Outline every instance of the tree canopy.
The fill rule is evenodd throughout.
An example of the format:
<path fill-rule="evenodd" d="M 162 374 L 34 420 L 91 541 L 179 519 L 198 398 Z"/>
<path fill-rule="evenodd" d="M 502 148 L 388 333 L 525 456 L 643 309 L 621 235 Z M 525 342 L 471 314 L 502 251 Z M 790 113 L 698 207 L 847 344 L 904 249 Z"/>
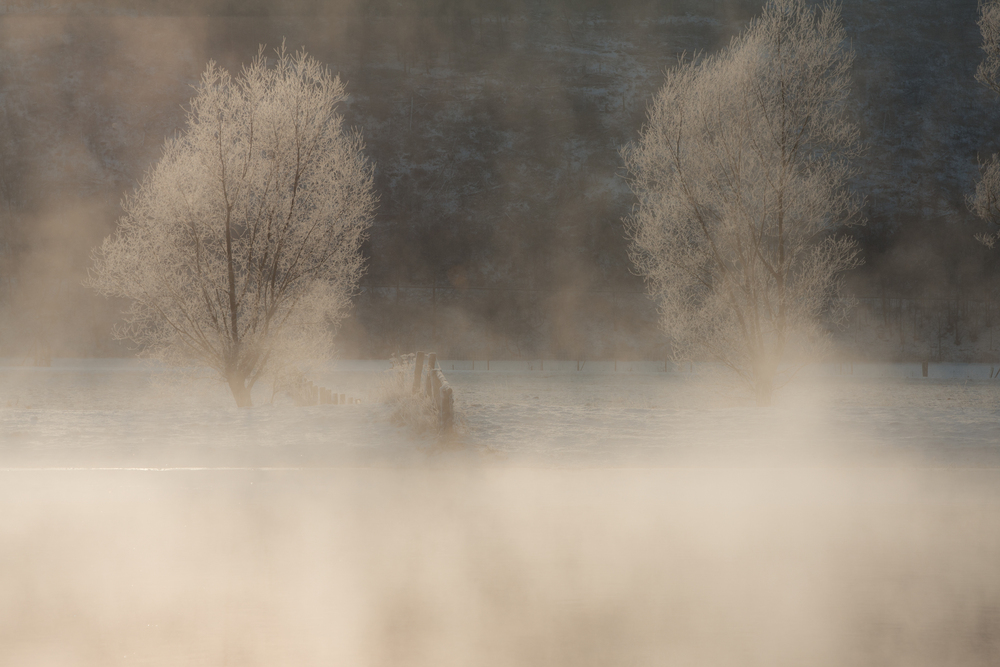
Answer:
<path fill-rule="evenodd" d="M 364 266 L 360 250 L 375 205 L 371 168 L 363 155 L 361 134 L 347 130 L 336 106 L 346 98 L 343 82 L 303 51 L 291 55 L 282 47 L 268 60 L 262 47 L 255 60 L 234 78 L 210 61 L 188 109 L 185 130 L 165 143 L 163 156 L 124 204 L 125 213 L 116 230 L 95 253 L 90 283 L 103 294 L 130 299 L 131 305 L 117 335 L 136 341 L 147 354 L 199 362 L 213 368 L 229 385 L 238 406 L 250 405 L 250 390 L 261 377 L 301 358 L 323 356 L 331 350 L 333 330 L 349 304 Z"/>
<path fill-rule="evenodd" d="M 859 202 L 845 184 L 851 173 L 850 158 L 858 152 L 857 130 L 842 116 L 849 89 L 852 58 L 835 5 L 814 9 L 801 0 L 771 0 L 757 19 L 723 51 L 711 56 L 684 60 L 666 74 L 666 82 L 652 103 L 640 140 L 625 150 L 624 156 L 638 204 L 628 222 L 632 260 L 660 305 L 661 324 L 679 356 L 706 355 L 726 364 L 754 389 L 759 403 L 769 404 L 773 390 L 788 379 L 801 362 L 813 356 L 824 337 L 819 317 L 835 300 L 840 273 L 857 264 L 855 243 L 829 234 L 854 218 Z"/>

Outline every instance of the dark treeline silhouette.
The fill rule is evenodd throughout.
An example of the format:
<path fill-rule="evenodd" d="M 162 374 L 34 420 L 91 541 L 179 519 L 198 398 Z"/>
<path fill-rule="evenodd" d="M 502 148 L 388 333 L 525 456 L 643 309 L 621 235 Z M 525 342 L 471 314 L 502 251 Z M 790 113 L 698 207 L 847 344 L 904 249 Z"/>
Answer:
<path fill-rule="evenodd" d="M 44 337 L 58 354 L 121 354 L 108 335 L 118 304 L 103 302 L 80 288 L 93 248 L 115 226 L 120 202 L 159 154 L 164 138 L 183 127 L 183 107 L 209 58 L 234 71 L 250 60 L 260 44 L 302 46 L 346 80 L 350 99 L 341 112 L 362 131 L 375 169 L 379 207 L 366 251 L 371 285 L 436 285 L 456 291 L 471 287 L 535 290 L 529 298 L 470 291 L 460 302 L 463 320 L 490 323 L 493 330 L 560 330 L 555 342 L 546 334 L 534 346 L 600 355 L 585 334 L 592 309 L 581 293 L 639 293 L 643 285 L 630 269 L 621 221 L 634 202 L 623 176 L 619 147 L 637 138 L 649 99 L 662 83 L 662 71 L 683 55 L 725 46 L 762 4 L 739 0 L 414 0 L 175 2 L 89 2 L 12 3 L 1 20 L 3 66 L 0 70 L 0 231 L 2 235 L 0 356 L 17 354 Z M 851 111 L 869 148 L 852 183 L 866 198 L 867 226 L 853 230 L 864 248 L 865 266 L 848 277 L 852 292 L 866 296 L 984 299 L 992 292 L 997 258 L 972 238 L 982 228 L 964 204 L 977 172 L 977 158 L 1000 150 L 1000 104 L 973 79 L 980 58 L 976 0 L 898 2 L 846 0 L 841 14 L 856 53 Z M 398 318 L 378 317 L 376 296 L 358 299 L 357 312 L 342 333 L 344 349 L 377 356 L 396 345 L 376 327 L 400 326 Z M 631 319 L 645 331 L 650 306 L 617 307 L 612 328 Z"/>

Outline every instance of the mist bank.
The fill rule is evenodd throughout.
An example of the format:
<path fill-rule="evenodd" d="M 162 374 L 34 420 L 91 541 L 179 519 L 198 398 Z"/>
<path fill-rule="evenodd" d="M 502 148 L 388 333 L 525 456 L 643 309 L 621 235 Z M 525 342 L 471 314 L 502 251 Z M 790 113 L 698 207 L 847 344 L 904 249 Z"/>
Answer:
<path fill-rule="evenodd" d="M 359 665 L 603 665 L 620 659 L 639 665 L 669 662 L 724 665 L 991 665 L 1000 651 L 997 621 L 1000 501 L 995 471 L 807 470 L 424 470 L 93 472 L 0 472 L 0 515 L 3 640 L 0 655 L 8 663 L 77 665 L 270 664 L 290 660 L 304 666 L 342 662 Z"/>
<path fill-rule="evenodd" d="M 621 223 L 634 202 L 621 173 L 620 147 L 638 136 L 647 102 L 678 55 L 723 47 L 760 7 L 751 2 L 560 3 L 377 3 L 161 5 L 154 16 L 108 3 L 46 3 L 0 16 L 5 67 L 0 72 L 0 145 L 3 248 L 0 295 L 5 314 L 0 343 L 11 354 L 29 354 L 38 343 L 60 354 L 131 354 L 109 339 L 110 324 L 122 305 L 99 300 L 80 288 L 93 248 L 115 225 L 121 201 L 158 157 L 164 139 L 183 127 L 183 108 L 208 59 L 237 72 L 263 44 L 305 48 L 346 80 L 351 98 L 341 111 L 364 134 L 381 201 L 366 251 L 371 302 L 374 310 L 359 299 L 357 315 L 342 331 L 342 347 L 356 356 L 382 356 L 409 343 L 392 330 L 405 315 L 420 323 L 425 301 L 398 286 L 456 291 L 488 287 L 502 292 L 470 291 L 448 305 L 513 354 L 613 355 L 612 344 L 659 355 L 649 304 L 627 295 L 643 291 L 641 281 L 630 272 Z M 976 174 L 977 157 L 997 151 L 1000 105 L 972 78 L 980 57 L 975 1 L 962 0 L 942 9 L 938 3 L 845 2 L 842 14 L 856 57 L 850 114 L 868 145 L 853 186 L 866 198 L 867 227 L 853 229 L 863 245 L 866 265 L 849 277 L 852 291 L 864 297 L 987 299 L 997 260 L 971 238 L 980 229 L 963 202 Z M 608 311 L 611 333 L 642 331 L 624 343 L 594 334 L 594 310 Z"/>

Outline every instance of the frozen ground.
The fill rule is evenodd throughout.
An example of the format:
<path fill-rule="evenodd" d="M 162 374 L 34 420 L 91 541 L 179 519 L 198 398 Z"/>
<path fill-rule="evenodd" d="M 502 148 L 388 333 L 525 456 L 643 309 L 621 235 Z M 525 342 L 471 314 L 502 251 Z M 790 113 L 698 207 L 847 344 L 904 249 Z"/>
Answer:
<path fill-rule="evenodd" d="M 281 665 L 548 666 L 665 665 L 699 666 L 997 665 L 1000 661 L 1000 481 L 998 384 L 987 366 L 932 366 L 925 381 L 918 365 L 812 369 L 770 409 L 753 409 L 708 366 L 665 374 L 657 364 L 609 367 L 527 363 L 491 364 L 490 372 L 443 363 L 458 398 L 461 447 L 444 448 L 392 425 L 376 397 L 385 364 L 343 362 L 315 373 L 318 383 L 365 400 L 357 406 L 298 408 L 260 388 L 254 410 L 236 410 L 220 387 L 133 363 L 60 361 L 50 369 L 0 367 L 0 519 L 0 665 L 55 667 L 139 665 Z"/>

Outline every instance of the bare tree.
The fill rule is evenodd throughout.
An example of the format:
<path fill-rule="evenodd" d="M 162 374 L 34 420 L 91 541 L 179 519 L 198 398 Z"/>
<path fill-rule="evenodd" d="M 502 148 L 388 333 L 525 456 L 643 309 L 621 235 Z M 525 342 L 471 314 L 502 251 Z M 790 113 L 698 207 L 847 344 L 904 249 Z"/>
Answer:
<path fill-rule="evenodd" d="M 977 69 L 976 80 L 1000 95 L 1000 0 L 987 0 L 980 2 L 980 13 L 979 24 L 983 38 L 983 50 L 985 54 L 985 59 Z"/>
<path fill-rule="evenodd" d="M 238 406 L 250 406 L 252 387 L 264 374 L 294 360 L 324 355 L 331 349 L 334 327 L 345 312 L 364 268 L 360 248 L 373 212 L 372 170 L 363 155 L 361 135 L 347 130 L 335 107 L 346 98 L 343 83 L 303 51 L 289 55 L 282 46 L 269 63 L 262 48 L 255 59 L 236 79 L 210 61 L 190 106 L 184 131 L 166 142 L 163 155 L 132 196 L 127 197 L 117 231 L 96 250 L 89 284 L 105 295 L 129 298 L 132 302 L 118 336 L 136 341 L 145 352 L 170 359 L 200 362 L 212 368 L 227 382 Z"/>
<path fill-rule="evenodd" d="M 846 187 L 851 158 L 860 150 L 857 129 L 843 118 L 853 54 L 846 45 L 837 5 L 813 9 L 803 0 L 770 0 L 759 17 L 723 51 L 711 56 L 683 60 L 666 74 L 666 82 L 653 101 L 639 141 L 624 150 L 624 159 L 638 203 L 627 222 L 631 258 L 659 305 L 662 325 L 680 359 L 704 354 L 727 365 L 752 389 L 759 405 L 769 405 L 774 390 L 788 381 L 828 338 L 821 324 L 822 314 L 837 302 L 841 272 L 858 265 L 856 242 L 832 235 L 838 227 L 855 221 L 860 202 Z"/>
<path fill-rule="evenodd" d="M 980 3 L 980 13 L 979 24 L 983 38 L 983 49 L 985 57 L 978 67 L 975 79 L 1000 95 L 1000 0 L 990 0 Z M 988 161 L 980 165 L 980 179 L 976 186 L 976 191 L 968 200 L 969 206 L 974 213 L 994 228 L 1000 224 L 1000 158 L 995 153 Z M 977 239 L 992 248 L 1000 237 L 1000 231 L 978 234 Z"/>

